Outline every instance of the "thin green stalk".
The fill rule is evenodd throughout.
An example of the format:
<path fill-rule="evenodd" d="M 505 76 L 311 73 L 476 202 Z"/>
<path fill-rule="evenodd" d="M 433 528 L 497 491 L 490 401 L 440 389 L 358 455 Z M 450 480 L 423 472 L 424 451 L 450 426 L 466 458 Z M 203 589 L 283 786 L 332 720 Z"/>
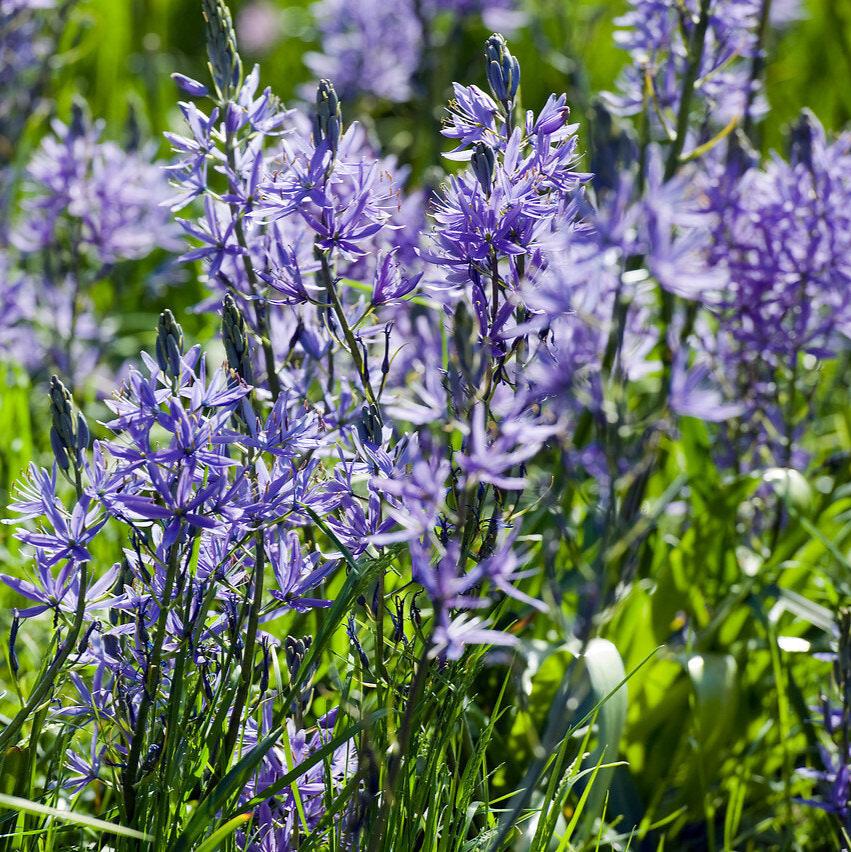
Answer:
<path fill-rule="evenodd" d="M 219 755 L 219 769 L 224 771 L 237 743 L 240 732 L 242 716 L 253 678 L 254 658 L 263 593 L 265 566 L 265 550 L 262 530 L 258 530 L 255 536 L 255 559 L 253 583 L 253 594 L 250 607 L 241 667 L 241 680 L 234 701 L 222 750 Z"/>
<path fill-rule="evenodd" d="M 132 826 L 136 813 L 136 787 L 139 765 L 148 717 L 158 687 L 167 622 L 178 566 L 179 547 L 176 541 L 170 548 L 164 589 L 155 631 L 152 653 L 147 668 L 144 689 L 137 716 L 137 720 L 126 766 L 123 772 L 123 789 L 126 805 L 127 818 Z"/>
<path fill-rule="evenodd" d="M 665 170 L 665 181 L 669 180 L 676 172 L 684 149 L 694 90 L 702 62 L 709 21 L 709 12 L 712 0 L 701 0 L 699 15 L 689 46 L 689 63 L 683 79 L 676 125 L 676 134 L 667 158 Z"/>
<path fill-rule="evenodd" d="M 757 39 L 752 58 L 744 112 L 743 133 L 750 138 L 753 130 L 753 106 L 756 95 L 756 83 L 761 76 L 765 61 L 764 45 L 771 11 L 772 0 L 762 0 L 757 31 Z"/>
<path fill-rule="evenodd" d="M 277 373 L 265 306 L 261 296 L 258 278 L 248 248 L 247 242 L 239 213 L 235 204 L 230 204 L 231 215 L 234 221 L 234 230 L 238 243 L 243 250 L 242 257 L 243 265 L 252 294 L 256 297 L 255 312 L 256 320 L 268 376 L 269 388 L 274 402 L 280 394 L 280 382 Z M 236 168 L 234 142 L 232 134 L 228 134 L 226 142 L 226 151 L 228 164 L 231 171 L 235 172 Z M 226 105 L 221 105 L 223 110 Z"/>
<path fill-rule="evenodd" d="M 389 758 L 381 805 L 376 822 L 371 831 L 367 852 L 378 852 L 383 841 L 390 809 L 397 796 L 397 786 L 407 753 L 413 731 L 414 715 L 424 690 L 429 665 L 428 654 L 429 644 L 426 643 L 423 652 L 416 665 L 414 680 L 410 688 L 405 712 L 392 753 Z"/>
<path fill-rule="evenodd" d="M 342 331 L 356 369 L 360 378 L 366 399 L 375 409 L 376 416 L 381 417 L 376 398 L 372 389 L 358 345 L 353 332 L 348 322 L 336 288 L 326 252 L 320 252 L 321 272 L 323 281 L 329 300 Z"/>

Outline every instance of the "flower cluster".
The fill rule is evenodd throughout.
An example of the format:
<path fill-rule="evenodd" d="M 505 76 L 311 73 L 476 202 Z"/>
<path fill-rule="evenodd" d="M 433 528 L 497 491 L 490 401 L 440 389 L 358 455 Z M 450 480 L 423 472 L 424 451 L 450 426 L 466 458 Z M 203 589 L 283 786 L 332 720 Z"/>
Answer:
<path fill-rule="evenodd" d="M 38 376 L 51 366 L 76 381 L 92 375 L 115 330 L 114 321 L 95 316 L 89 292 L 93 283 L 110 276 L 119 263 L 141 259 L 157 249 L 175 250 L 179 231 L 162 205 L 168 194 L 168 185 L 150 147 L 129 151 L 110 141 L 101 141 L 102 125 L 92 122 L 79 102 L 68 125 L 56 119 L 28 165 L 19 215 L 13 223 L 4 263 L 23 272 L 0 279 L 4 309 L 11 314 L 0 333 L 4 347 Z"/>

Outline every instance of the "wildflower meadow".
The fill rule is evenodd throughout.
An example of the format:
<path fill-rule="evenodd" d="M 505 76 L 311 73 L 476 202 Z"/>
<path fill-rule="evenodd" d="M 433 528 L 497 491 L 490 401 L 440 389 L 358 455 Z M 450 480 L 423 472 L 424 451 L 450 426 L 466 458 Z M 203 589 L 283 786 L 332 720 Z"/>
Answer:
<path fill-rule="evenodd" d="M 822 0 L 0 0 L 0 852 L 343 852 L 851 850 L 851 131 L 851 1 Z"/>

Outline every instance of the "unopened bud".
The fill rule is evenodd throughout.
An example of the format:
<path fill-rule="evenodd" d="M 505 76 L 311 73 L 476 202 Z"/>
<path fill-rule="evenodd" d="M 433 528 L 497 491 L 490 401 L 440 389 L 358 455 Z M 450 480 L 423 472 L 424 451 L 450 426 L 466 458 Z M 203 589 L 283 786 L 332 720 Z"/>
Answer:
<path fill-rule="evenodd" d="M 228 365 L 248 384 L 252 384 L 252 372 L 250 360 L 250 346 L 244 317 L 231 295 L 227 294 L 224 300 L 222 310 L 222 332 Z"/>
<path fill-rule="evenodd" d="M 158 365 L 163 372 L 175 378 L 180 374 L 181 364 L 181 357 L 184 351 L 184 341 L 182 328 L 169 309 L 165 309 L 160 315 L 158 323 L 156 346 L 156 354 Z"/>
<path fill-rule="evenodd" d="M 222 98 L 227 99 L 231 91 L 238 84 L 242 71 L 241 60 L 238 53 L 236 38 L 230 11 L 225 0 L 202 0 L 202 10 L 206 24 L 207 46 L 210 71 L 219 94 Z"/>
<path fill-rule="evenodd" d="M 497 99 L 505 106 L 515 98 L 520 81 L 520 68 L 518 60 L 511 54 L 504 38 L 501 34 L 494 33 L 487 40 L 485 44 L 485 54 L 487 65 L 487 78 L 492 91 Z"/>
<path fill-rule="evenodd" d="M 815 119 L 812 113 L 805 109 L 790 129 L 789 142 L 789 158 L 793 165 L 803 164 L 808 169 L 812 168 L 813 143 L 816 131 Z"/>
<path fill-rule="evenodd" d="M 471 161 L 471 166 L 476 177 L 486 196 L 490 196 L 493 184 L 493 178 L 496 161 L 495 155 L 493 150 L 490 146 L 483 142 L 477 141 L 474 146 Z"/>
<path fill-rule="evenodd" d="M 333 85 L 328 79 L 321 79 L 318 85 L 316 95 L 316 110 L 313 121 L 313 134 L 314 144 L 318 146 L 322 141 L 327 141 L 332 154 L 336 154 L 342 130 L 342 115 L 340 103 Z"/>
<path fill-rule="evenodd" d="M 90 436 L 88 425 L 82 413 L 78 412 L 75 418 L 72 408 L 72 398 L 70 393 L 56 375 L 51 377 L 49 395 L 52 426 L 50 432 L 51 445 L 58 465 L 66 473 L 72 465 L 78 471 L 82 466 L 83 454 L 88 445 Z"/>

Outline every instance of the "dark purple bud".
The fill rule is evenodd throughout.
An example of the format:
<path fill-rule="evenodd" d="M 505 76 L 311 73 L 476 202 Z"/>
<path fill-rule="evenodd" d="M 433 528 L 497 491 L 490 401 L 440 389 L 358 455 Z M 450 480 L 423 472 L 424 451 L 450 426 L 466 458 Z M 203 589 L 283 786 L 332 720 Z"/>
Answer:
<path fill-rule="evenodd" d="M 326 140 L 333 155 L 336 155 L 339 139 L 342 133 L 342 115 L 340 103 L 333 85 L 329 80 L 324 79 L 319 81 L 316 96 L 316 110 L 313 121 L 313 139 L 316 147 Z"/>
<path fill-rule="evenodd" d="M 10 668 L 16 678 L 19 670 L 19 664 L 15 649 L 16 639 L 20 625 L 20 617 L 16 611 L 13 616 L 12 623 L 10 629 L 8 648 Z"/>
<path fill-rule="evenodd" d="M 252 384 L 252 371 L 250 357 L 250 346 L 244 317 L 231 295 L 227 294 L 224 299 L 222 310 L 222 332 L 224 345 L 229 366 L 248 384 Z"/>
<path fill-rule="evenodd" d="M 369 660 L 361 644 L 357 635 L 357 631 L 354 616 L 350 614 L 347 621 L 346 632 L 354 650 L 364 669 L 369 669 Z"/>
<path fill-rule="evenodd" d="M 154 770 L 158 763 L 162 752 L 162 745 L 158 743 L 153 743 L 149 748 L 141 765 L 141 771 L 142 775 L 146 775 Z"/>
<path fill-rule="evenodd" d="M 421 630 L 422 620 L 420 611 L 416 603 L 416 594 L 411 601 L 409 609 L 411 621 L 417 630 Z"/>
<path fill-rule="evenodd" d="M 77 655 L 80 656 L 86 651 L 91 637 L 94 632 L 99 632 L 101 628 L 100 620 L 95 620 L 88 628 L 78 644 Z"/>
<path fill-rule="evenodd" d="M 88 124 L 88 118 L 85 103 L 79 99 L 75 98 L 72 104 L 72 109 L 70 127 L 70 137 L 75 138 L 81 137 L 85 134 Z"/>
<path fill-rule="evenodd" d="M 369 358 L 369 353 L 366 344 L 358 336 L 358 343 L 360 346 L 364 373 L 363 378 L 366 385 L 370 385 Z"/>
<path fill-rule="evenodd" d="M 271 658 L 268 638 L 264 636 L 261 640 L 261 644 L 263 659 L 261 666 L 261 672 L 259 684 L 260 695 L 264 695 L 268 689 L 270 676 L 270 662 Z"/>
<path fill-rule="evenodd" d="M 245 120 L 245 114 L 241 107 L 231 101 L 227 106 L 225 116 L 225 129 L 228 134 L 235 134 L 243 124 Z"/>
<path fill-rule="evenodd" d="M 490 196 L 493 183 L 493 177 L 496 160 L 493 149 L 488 145 L 481 141 L 477 141 L 474 146 L 471 161 L 471 166 L 476 177 L 486 196 Z"/>
<path fill-rule="evenodd" d="M 385 376 L 389 373 L 390 367 L 390 337 L 393 325 L 393 323 L 386 323 L 384 330 L 384 339 L 385 337 L 384 353 L 381 368 L 381 373 Z"/>
<path fill-rule="evenodd" d="M 796 122 L 792 125 L 789 135 L 789 158 L 793 165 L 804 165 L 807 169 L 811 169 L 813 164 L 812 156 L 815 133 L 815 118 L 811 112 L 805 109 L 801 113 Z"/>
<path fill-rule="evenodd" d="M 61 440 L 55 428 L 51 426 L 50 433 L 50 440 L 55 459 L 60 469 L 67 473 L 70 466 L 69 461 Z"/>
<path fill-rule="evenodd" d="M 400 597 L 396 597 L 394 601 L 395 609 L 395 614 L 391 612 L 391 620 L 394 626 L 393 635 L 393 639 L 394 643 L 402 642 L 407 645 L 406 637 L 404 631 L 404 600 Z"/>
<path fill-rule="evenodd" d="M 129 104 L 127 119 L 125 125 L 126 149 L 134 152 L 139 150 L 142 140 L 142 129 L 140 125 L 139 114 L 139 110 L 135 102 Z"/>
<path fill-rule="evenodd" d="M 374 405 L 364 403 L 361 409 L 361 416 L 357 426 L 359 436 L 363 442 L 375 446 L 381 445 L 382 439 L 382 425 L 377 410 Z"/>

